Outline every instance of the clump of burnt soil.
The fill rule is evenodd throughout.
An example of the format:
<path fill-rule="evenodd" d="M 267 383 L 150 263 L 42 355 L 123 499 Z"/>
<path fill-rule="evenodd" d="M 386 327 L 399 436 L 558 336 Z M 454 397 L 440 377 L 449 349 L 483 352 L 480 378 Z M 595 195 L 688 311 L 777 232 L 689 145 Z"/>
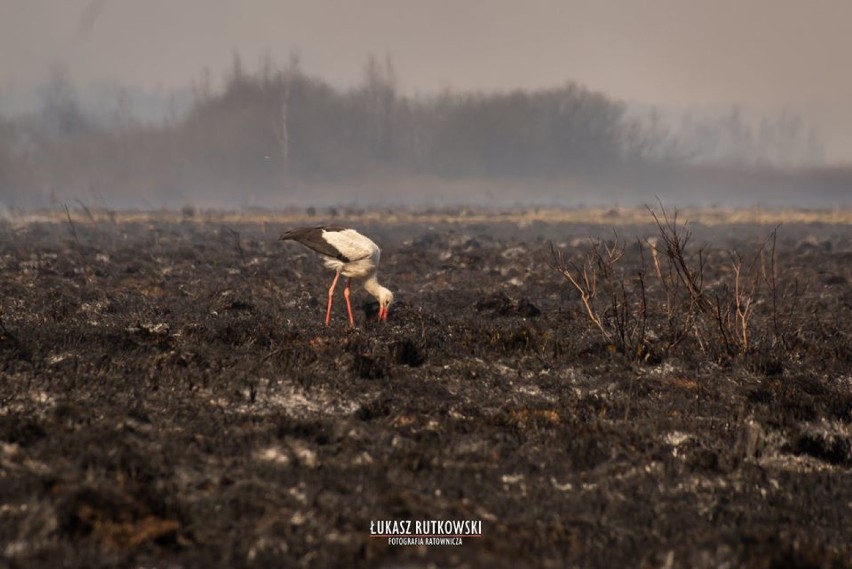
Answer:
<path fill-rule="evenodd" d="M 847 567 L 852 554 L 847 526 L 852 496 L 852 346 L 850 342 L 852 250 L 848 228 L 786 226 L 777 251 L 788 277 L 800 280 L 801 330 L 781 348 L 722 360 L 693 346 L 643 359 L 619 352 L 590 325 L 576 294 L 548 264 L 544 232 L 570 250 L 590 234 L 589 226 L 516 227 L 510 224 L 364 227 L 383 247 L 382 279 L 399 298 L 386 325 L 378 325 L 366 293 L 355 288 L 358 328 L 349 330 L 340 297 L 329 329 L 321 325 L 330 276 L 311 252 L 275 241 L 280 228 L 264 223 L 227 226 L 200 219 L 194 222 L 95 223 L 3 225 L 0 246 L 0 554 L 10 566 L 145 566 L 420 567 L 432 562 L 445 566 Z M 482 519 L 484 536 L 457 547 L 395 547 L 369 536 L 370 520 Z M 698 236 L 722 250 L 756 232 L 754 227 L 703 228 Z M 815 239 L 832 247 L 805 247 Z"/>

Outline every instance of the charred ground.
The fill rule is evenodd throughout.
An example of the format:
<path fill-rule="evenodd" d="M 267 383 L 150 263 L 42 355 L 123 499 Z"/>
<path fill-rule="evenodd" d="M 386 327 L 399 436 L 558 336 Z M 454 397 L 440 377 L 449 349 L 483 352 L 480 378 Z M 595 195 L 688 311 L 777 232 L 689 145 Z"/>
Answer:
<path fill-rule="evenodd" d="M 313 253 L 275 240 L 285 223 L 225 221 L 188 215 L 186 220 L 35 222 L 0 226 L 0 363 L 0 554 L 9 566 L 114 566 L 424 566 L 429 562 L 459 566 L 850 567 L 848 516 L 852 503 L 852 291 L 852 235 L 847 224 L 790 224 L 778 231 L 777 256 L 784 279 L 800 282 L 794 338 L 745 354 L 725 354 L 695 345 L 628 355 L 603 338 L 584 313 L 577 293 L 551 265 L 550 242 L 571 257 L 587 246 L 586 238 L 611 236 L 608 225 L 491 222 L 356 223 L 384 247 L 380 277 L 399 299 L 385 327 L 371 321 L 375 308 L 367 302 L 355 330 L 348 328 L 340 298 L 329 330 L 321 325 L 329 276 Z M 482 519 L 484 538 L 466 540 L 462 547 L 392 547 L 368 536 L 371 519 Z M 747 250 L 766 235 L 766 225 L 695 226 L 694 240 L 714 250 Z M 622 235 L 643 237 L 656 232 L 652 224 L 618 228 Z"/>

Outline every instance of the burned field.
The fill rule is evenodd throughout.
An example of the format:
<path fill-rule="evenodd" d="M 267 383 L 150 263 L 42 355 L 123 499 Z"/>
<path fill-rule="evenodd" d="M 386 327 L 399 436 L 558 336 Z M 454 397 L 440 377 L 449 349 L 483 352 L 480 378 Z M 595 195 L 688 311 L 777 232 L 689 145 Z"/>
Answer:
<path fill-rule="evenodd" d="M 434 562 L 442 566 L 849 567 L 852 557 L 848 517 L 852 504 L 852 240 L 848 224 L 785 224 L 768 247 L 766 225 L 696 226 L 683 254 L 688 267 L 701 267 L 695 296 L 665 261 L 658 273 L 646 238 L 660 233 L 655 224 L 618 227 L 624 240 L 616 264 L 605 263 L 615 244 L 608 224 L 525 223 L 496 217 L 491 221 L 352 222 L 384 248 L 379 278 L 397 294 L 387 324 L 377 324 L 370 296 L 354 288 L 358 327 L 348 328 L 342 296 L 338 296 L 330 329 L 322 325 L 330 275 L 312 252 L 275 239 L 293 220 L 246 221 L 189 216 L 179 219 L 45 221 L 3 225 L 0 246 L 0 554 L 8 566 L 144 566 L 419 567 Z M 457 546 L 401 547 L 368 536 L 374 520 L 482 520 L 483 536 Z M 597 276 L 595 295 L 583 303 L 583 268 Z"/>

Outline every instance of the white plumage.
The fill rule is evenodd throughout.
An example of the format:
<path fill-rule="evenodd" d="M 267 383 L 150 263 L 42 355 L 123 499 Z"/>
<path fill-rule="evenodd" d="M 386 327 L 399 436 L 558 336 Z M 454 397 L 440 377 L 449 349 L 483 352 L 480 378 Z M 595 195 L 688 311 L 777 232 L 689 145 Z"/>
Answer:
<path fill-rule="evenodd" d="M 364 279 L 375 273 L 380 259 L 381 252 L 378 246 L 369 238 L 352 229 L 346 229 L 339 231 L 322 230 L 322 238 L 329 244 L 350 261 L 345 262 L 335 257 L 324 256 L 323 260 L 326 267 L 339 273 L 346 277 L 360 279 Z"/>

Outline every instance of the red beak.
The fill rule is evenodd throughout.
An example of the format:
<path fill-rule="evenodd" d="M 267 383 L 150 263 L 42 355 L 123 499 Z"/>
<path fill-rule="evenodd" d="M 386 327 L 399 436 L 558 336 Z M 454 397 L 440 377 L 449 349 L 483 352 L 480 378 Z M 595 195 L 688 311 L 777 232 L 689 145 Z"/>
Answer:
<path fill-rule="evenodd" d="M 388 312 L 388 307 L 384 306 L 380 306 L 379 309 L 378 320 L 381 321 L 385 321 L 387 320 Z"/>

